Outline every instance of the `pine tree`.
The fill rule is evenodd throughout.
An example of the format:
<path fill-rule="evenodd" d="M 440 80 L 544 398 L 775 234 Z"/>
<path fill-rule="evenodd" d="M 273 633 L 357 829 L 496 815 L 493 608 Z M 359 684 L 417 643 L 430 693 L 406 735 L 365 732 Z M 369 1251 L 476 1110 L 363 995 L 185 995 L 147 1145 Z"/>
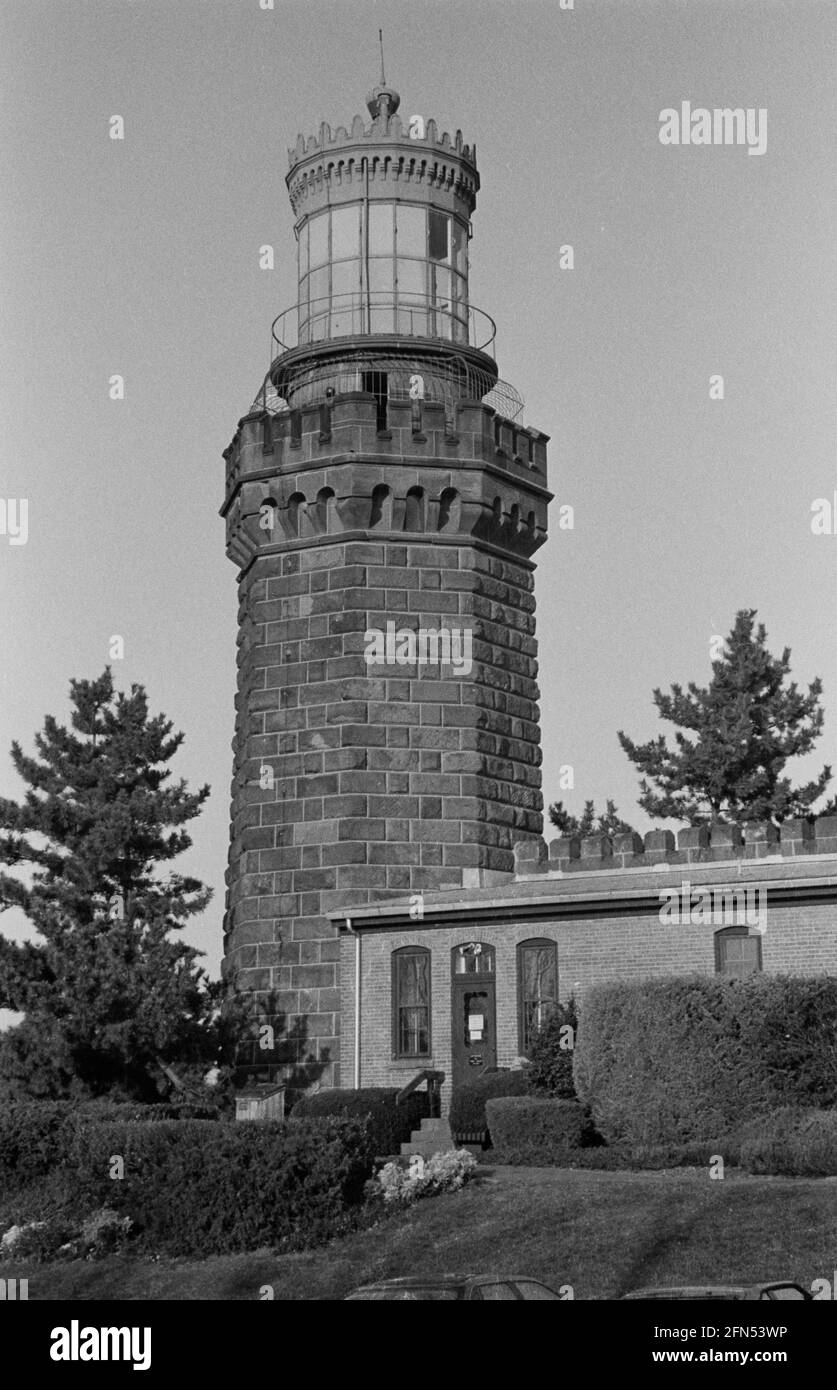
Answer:
<path fill-rule="evenodd" d="M 22 1023 L 0 1035 L 0 1086 L 5 1092 L 49 1096 L 115 1093 L 140 1099 L 159 1098 L 180 1074 L 193 1078 L 230 1051 L 229 1020 L 221 1006 L 221 986 L 211 983 L 196 962 L 201 953 L 170 936 L 209 904 L 211 892 L 196 879 L 172 872 L 160 878 L 157 867 L 186 851 L 192 842 L 184 826 L 198 814 L 210 791 L 207 785 L 191 794 L 182 780 L 168 785 L 169 763 L 184 739 L 162 715 L 150 718 L 145 688 L 133 684 L 129 694 L 115 692 L 109 667 L 97 680 L 71 682 L 72 718 L 69 730 L 48 716 L 35 740 L 38 757 L 27 757 L 15 741 L 11 761 L 28 788 L 21 803 L 0 798 L 0 865 L 19 873 L 0 872 L 0 906 L 21 908 L 36 931 L 36 938 L 19 945 L 0 937 L 0 1005 L 26 1014 Z"/>
<path fill-rule="evenodd" d="M 822 730 L 824 715 L 820 706 L 821 680 L 815 679 L 803 694 L 794 682 L 785 683 L 790 671 L 790 648 L 777 659 L 767 650 L 765 625 L 755 626 L 756 610 L 739 610 L 721 657 L 712 663 L 713 677 L 708 687 L 672 685 L 670 696 L 654 689 L 653 698 L 661 717 L 678 726 L 673 750 L 667 746 L 664 735 L 639 746 L 620 731 L 618 737 L 625 752 L 643 774 L 639 804 L 652 818 L 674 818 L 696 826 L 717 820 L 781 822 L 792 817 L 807 817 L 831 779 L 831 768 L 826 765 L 815 780 L 795 788 L 783 771 L 788 759 L 810 753 Z"/>
<path fill-rule="evenodd" d="M 583 837 L 599 834 L 611 835 L 622 832 L 630 832 L 635 829 L 620 816 L 613 800 L 607 799 L 605 813 L 596 814 L 593 800 L 585 801 L 584 811 L 580 819 L 568 812 L 564 807 L 562 802 L 553 803 L 549 808 L 550 821 L 562 834 Z"/>

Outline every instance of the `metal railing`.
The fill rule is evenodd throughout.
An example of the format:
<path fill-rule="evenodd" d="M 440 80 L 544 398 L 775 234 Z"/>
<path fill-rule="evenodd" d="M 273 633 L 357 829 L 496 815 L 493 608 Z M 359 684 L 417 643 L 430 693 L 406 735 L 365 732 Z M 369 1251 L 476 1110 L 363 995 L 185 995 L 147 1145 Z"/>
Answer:
<path fill-rule="evenodd" d="M 414 1091 L 425 1082 L 427 1083 L 427 1090 L 429 1098 L 430 1118 L 439 1118 L 441 1107 L 441 1087 L 445 1078 L 444 1072 L 430 1069 L 421 1070 L 396 1096 L 396 1105 L 400 1104 Z"/>
<path fill-rule="evenodd" d="M 390 291 L 375 291 L 367 293 L 350 293 L 327 296 L 290 306 L 278 315 L 272 324 L 272 338 L 277 356 L 298 347 L 345 337 L 382 335 L 441 340 L 492 354 L 496 337 L 496 325 L 489 315 L 474 306 L 413 294 L 403 295 Z"/>
<path fill-rule="evenodd" d="M 427 360 L 400 358 L 384 352 L 365 350 L 346 357 L 322 357 L 294 373 L 286 386 L 287 398 L 277 389 L 268 373 L 251 407 L 273 414 L 282 414 L 293 408 L 301 408 L 325 404 L 347 393 L 374 389 L 375 384 L 386 385 L 387 398 L 392 401 L 411 401 L 411 382 L 419 372 L 423 385 L 423 401 L 444 403 L 448 417 L 452 420 L 456 404 L 463 399 L 482 400 L 509 421 L 517 419 L 525 408 L 523 399 L 514 387 L 457 353 L 455 345 L 449 345 L 448 352 Z"/>

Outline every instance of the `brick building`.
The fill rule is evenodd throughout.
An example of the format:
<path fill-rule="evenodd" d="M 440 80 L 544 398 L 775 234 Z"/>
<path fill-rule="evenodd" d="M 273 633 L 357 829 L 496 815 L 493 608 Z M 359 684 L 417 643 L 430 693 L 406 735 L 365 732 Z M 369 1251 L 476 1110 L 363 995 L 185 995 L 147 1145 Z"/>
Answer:
<path fill-rule="evenodd" d="M 579 998 L 591 983 L 690 973 L 745 976 L 757 970 L 794 974 L 837 973 L 837 818 L 822 818 L 813 825 L 793 820 L 780 827 L 755 825 L 686 829 L 677 838 L 667 831 L 583 839 L 532 840 L 517 847 L 516 872 L 471 892 L 431 892 L 413 902 L 391 901 L 331 915 L 342 936 L 342 1075 L 344 1085 L 402 1085 L 424 1068 L 444 1071 L 443 1104 L 448 1103 L 452 1086 L 493 1066 L 511 1066 L 527 1053 L 530 1034 L 557 999 Z"/>

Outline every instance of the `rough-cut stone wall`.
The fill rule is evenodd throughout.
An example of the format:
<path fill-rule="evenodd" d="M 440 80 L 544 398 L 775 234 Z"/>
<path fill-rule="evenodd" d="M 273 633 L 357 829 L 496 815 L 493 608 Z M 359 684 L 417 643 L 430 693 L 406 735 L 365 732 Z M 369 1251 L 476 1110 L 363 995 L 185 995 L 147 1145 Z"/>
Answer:
<path fill-rule="evenodd" d="M 426 432 L 414 443 L 414 412 L 381 439 L 372 429 L 374 399 L 336 402 L 332 413 L 304 412 L 300 425 L 247 418 L 228 452 L 227 516 L 230 554 L 240 563 L 239 666 L 225 962 L 226 975 L 255 997 L 261 1014 L 275 1029 L 275 1049 L 263 1049 L 254 1038 L 245 1067 L 263 1073 L 287 1064 L 305 1065 L 310 1078 L 336 1085 L 339 1077 L 339 941 L 326 912 L 400 894 L 473 882 L 485 871 L 512 872 L 515 842 L 542 831 L 532 551 L 545 533 L 543 436 L 532 435 L 539 456 L 533 465 L 505 451 L 488 407 L 469 406 L 466 437 L 447 435 L 447 459 L 430 450 Z M 367 665 L 365 632 L 395 628 L 469 630 L 472 638 L 472 669 L 457 676 L 450 666 Z M 416 486 L 425 492 L 417 514 L 405 501 Z M 372 495 L 383 485 L 390 490 L 385 508 Z M 368 447 L 353 457 L 346 447 L 365 438 Z M 439 509 L 444 490 L 456 498 Z"/>

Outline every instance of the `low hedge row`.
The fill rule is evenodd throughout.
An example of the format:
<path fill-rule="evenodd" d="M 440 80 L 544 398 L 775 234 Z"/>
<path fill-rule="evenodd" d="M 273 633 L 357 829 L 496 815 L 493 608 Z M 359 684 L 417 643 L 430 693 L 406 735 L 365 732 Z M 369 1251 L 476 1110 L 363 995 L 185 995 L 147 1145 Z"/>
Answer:
<path fill-rule="evenodd" d="M 61 1166 L 70 1152 L 79 1127 L 102 1122 L 147 1123 L 210 1117 L 212 1112 L 203 1112 L 197 1107 L 175 1106 L 168 1104 L 115 1103 L 102 1099 L 83 1102 L 37 1100 L 11 1103 L 0 1107 L 0 1181 L 21 1183 L 41 1176 Z"/>
<path fill-rule="evenodd" d="M 478 1080 L 453 1090 L 449 1118 L 453 1138 L 455 1143 L 485 1143 L 489 1136 L 489 1126 L 486 1111 L 486 1103 L 493 1098 L 528 1095 L 529 1085 L 526 1070 L 488 1072 Z"/>
<path fill-rule="evenodd" d="M 837 1111 L 792 1107 L 786 1107 L 751 1121 L 742 1128 L 739 1141 L 740 1165 L 752 1173 L 820 1177 L 837 1175 Z"/>
<path fill-rule="evenodd" d="M 399 1104 L 395 1103 L 399 1091 L 395 1088 L 363 1088 L 359 1089 L 329 1089 L 301 1098 L 295 1105 L 290 1117 L 292 1121 L 315 1118 L 332 1117 L 367 1119 L 371 1143 L 377 1156 L 389 1156 L 399 1154 L 401 1144 L 410 1140 L 412 1131 L 420 1128 L 421 1120 L 429 1115 L 429 1097 L 427 1092 L 414 1091 Z"/>
<path fill-rule="evenodd" d="M 573 1152 L 582 1148 L 589 1131 L 583 1108 L 576 1100 L 519 1096 L 489 1099 L 486 1103 L 487 1119 L 493 1146 L 492 1160 L 502 1164 L 537 1166 L 561 1165 Z"/>
<path fill-rule="evenodd" d="M 574 1075 L 578 1098 L 589 1107 L 595 1126 L 610 1144 L 622 1140 L 632 1145 L 701 1143 L 706 1135 L 734 1136 L 740 1124 L 788 1105 L 828 1109 L 837 1103 L 837 1060 L 832 1043 L 837 1027 L 837 978 L 825 976 L 807 978 L 760 974 L 742 982 L 705 976 L 598 985 L 586 993 L 575 1050 Z"/>
<path fill-rule="evenodd" d="M 163 1121 L 159 1123 L 91 1123 L 77 1129 L 73 1151 L 76 1201 L 91 1210 L 105 1206 L 131 1219 L 133 1232 L 145 1248 L 161 1254 L 202 1256 L 251 1250 L 270 1245 L 300 1248 L 332 1238 L 350 1228 L 362 1204 L 364 1183 L 371 1177 L 374 1155 L 365 1121 L 314 1118 L 294 1123 L 231 1124 L 206 1120 Z"/>

